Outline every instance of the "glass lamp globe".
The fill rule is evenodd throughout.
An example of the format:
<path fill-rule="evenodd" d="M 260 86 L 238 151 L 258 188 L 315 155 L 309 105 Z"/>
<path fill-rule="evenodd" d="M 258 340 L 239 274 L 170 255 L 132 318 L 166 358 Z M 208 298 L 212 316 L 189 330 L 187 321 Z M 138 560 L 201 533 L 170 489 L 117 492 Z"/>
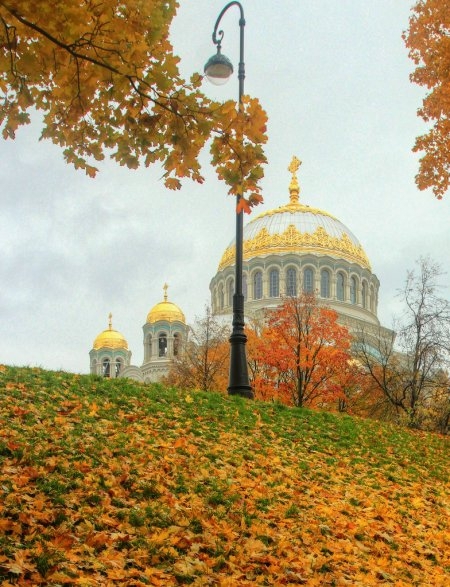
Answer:
<path fill-rule="evenodd" d="M 208 80 L 215 85 L 221 85 L 225 84 L 233 73 L 233 66 L 230 60 L 226 56 L 221 54 L 219 48 L 217 54 L 211 57 L 207 62 L 204 68 L 204 72 Z"/>

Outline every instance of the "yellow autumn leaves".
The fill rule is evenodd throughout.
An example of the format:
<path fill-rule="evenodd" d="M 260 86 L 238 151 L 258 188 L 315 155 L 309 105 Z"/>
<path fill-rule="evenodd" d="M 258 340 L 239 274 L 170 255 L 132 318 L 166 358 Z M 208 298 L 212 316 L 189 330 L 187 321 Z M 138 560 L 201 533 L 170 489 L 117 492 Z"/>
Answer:
<path fill-rule="evenodd" d="M 103 159 L 107 153 L 120 164 L 131 168 L 158 163 L 163 167 L 166 187 L 179 190 L 181 179 L 187 177 L 199 182 L 203 181 L 198 158 L 209 138 L 213 137 L 212 160 L 219 177 L 227 183 L 231 194 L 243 196 L 242 205 L 247 209 L 261 201 L 259 181 L 263 174 L 266 116 L 257 100 L 245 98 L 242 112 L 237 115 L 235 103 L 217 104 L 208 99 L 199 89 L 201 78 L 195 73 L 188 82 L 179 77 L 178 58 L 174 53 L 169 39 L 170 25 L 178 5 L 175 0 L 108 0 L 100 3 L 41 0 L 37 11 L 34 4 L 20 0 L 1 0 L 0 6 L 0 126 L 4 138 L 13 138 L 19 126 L 29 122 L 29 110 L 34 108 L 43 112 L 42 136 L 61 146 L 67 162 L 93 176 L 97 173 L 95 162 Z"/>

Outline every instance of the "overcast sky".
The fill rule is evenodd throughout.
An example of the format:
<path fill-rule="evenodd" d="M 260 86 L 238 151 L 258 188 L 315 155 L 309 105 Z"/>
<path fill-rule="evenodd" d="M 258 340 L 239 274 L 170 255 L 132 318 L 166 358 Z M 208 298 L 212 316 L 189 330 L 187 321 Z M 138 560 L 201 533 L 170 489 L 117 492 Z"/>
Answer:
<path fill-rule="evenodd" d="M 301 201 L 334 214 L 358 237 L 371 261 L 372 270 L 380 280 L 379 319 L 389 327 L 398 308 L 396 293 L 419 257 L 428 255 L 450 273 L 450 193 L 439 203 L 431 193 L 419 192 L 414 183 L 418 157 L 411 152 L 415 137 L 427 128 L 416 116 L 424 91 L 408 82 L 412 66 L 400 35 L 407 27 L 412 0 L 243 0 L 245 15 L 245 92 L 260 99 L 269 116 L 268 163 L 263 183 L 264 203 L 257 212 L 276 207 L 288 202 L 289 162 L 295 153 L 303 162 L 299 174 Z M 108 325 L 108 312 L 113 313 L 113 326 L 125 336 L 133 353 L 132 364 L 143 363 L 142 326 L 151 307 L 162 299 L 164 282 L 169 283 L 168 297 L 181 307 L 191 323 L 209 301 L 209 282 L 215 273 L 222 254 L 234 235 L 234 203 L 209 166 L 207 152 L 202 158 L 207 181 L 201 186 L 186 181 L 179 193 L 164 189 L 159 168 L 132 171 L 107 161 L 94 181 L 64 163 L 60 150 L 48 142 L 38 142 L 40 126 L 39 120 L 18 132 L 16 141 L 0 141 L 0 346 L 0 363 L 89 372 L 89 354 L 94 338 Z M 173 25 L 173 41 L 184 76 L 203 69 L 204 62 L 216 51 L 210 39 L 216 18 L 226 2 L 211 0 L 183 1 Z M 225 34 L 222 51 L 238 66 L 239 11 L 234 6 L 221 21 Z M 237 77 L 219 89 L 206 83 L 203 90 L 215 99 L 238 98 Z M 448 273 L 441 282 L 448 287 Z"/>

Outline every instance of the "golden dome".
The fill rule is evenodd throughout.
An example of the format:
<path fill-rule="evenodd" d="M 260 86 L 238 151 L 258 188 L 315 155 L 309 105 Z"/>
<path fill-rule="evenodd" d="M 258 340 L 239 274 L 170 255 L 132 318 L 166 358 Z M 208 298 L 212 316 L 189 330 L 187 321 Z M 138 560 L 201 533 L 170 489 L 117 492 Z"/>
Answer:
<path fill-rule="evenodd" d="M 164 290 L 164 301 L 157 304 L 151 309 L 147 316 L 146 322 L 152 324 L 161 321 L 174 322 L 176 321 L 185 323 L 185 316 L 179 307 L 175 304 L 167 300 L 167 292 L 168 286 L 166 283 L 163 288 Z"/>
<path fill-rule="evenodd" d="M 278 208 L 264 212 L 256 217 L 243 228 L 243 260 L 247 261 L 255 257 L 288 253 L 305 254 L 310 253 L 330 256 L 336 258 L 341 258 L 370 270 L 370 262 L 360 243 L 353 233 L 342 223 L 336 218 L 327 212 L 305 205 L 299 202 L 300 189 L 298 183 L 296 173 L 301 163 L 295 156 L 287 169 L 293 174 L 289 188 L 290 194 L 290 202 Z M 233 240 L 223 255 L 219 265 L 219 270 L 235 264 L 235 241 Z"/>
<path fill-rule="evenodd" d="M 112 329 L 112 315 L 110 312 L 109 317 L 109 327 L 98 335 L 94 341 L 93 346 L 93 350 L 98 350 L 102 348 L 117 349 L 121 349 L 128 350 L 128 344 L 126 340 L 121 333 L 117 331 Z"/>

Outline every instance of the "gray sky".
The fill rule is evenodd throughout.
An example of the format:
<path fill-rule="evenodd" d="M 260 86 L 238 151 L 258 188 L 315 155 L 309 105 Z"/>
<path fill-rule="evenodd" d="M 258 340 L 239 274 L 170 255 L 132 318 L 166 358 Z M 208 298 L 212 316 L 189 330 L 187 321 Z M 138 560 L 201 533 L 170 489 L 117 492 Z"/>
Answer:
<path fill-rule="evenodd" d="M 245 31 L 246 93 L 259 98 L 269 117 L 267 155 L 269 160 L 263 181 L 264 203 L 256 213 L 288 202 L 289 162 L 294 153 L 304 162 L 299 173 L 301 201 L 334 214 L 359 238 L 381 283 L 379 316 L 384 326 L 391 326 L 393 314 L 399 311 L 396 293 L 419 257 L 428 255 L 450 273 L 450 193 L 439 203 L 431 193 L 419 192 L 414 183 L 418 157 L 410 151 L 415 137 L 427 128 L 415 115 L 424 93 L 408 81 L 412 66 L 400 35 L 407 27 L 412 0 L 282 0 L 276 2 L 243 0 L 247 25 Z M 209 301 L 209 285 L 223 252 L 234 235 L 234 202 L 209 166 L 207 151 L 202 158 L 207 181 L 201 186 L 187 181 L 179 193 L 164 189 L 159 168 L 128 170 L 107 161 L 94 181 L 64 163 L 60 150 L 49 142 L 38 142 L 40 125 L 37 117 L 33 125 L 19 131 L 15 141 L 0 141 L 1 216 L 0 221 L 0 363 L 37 366 L 80 372 L 89 372 L 88 353 L 97 334 L 107 327 L 109 311 L 113 312 L 113 327 L 127 337 L 134 364 L 142 364 L 142 326 L 151 307 L 162 299 L 164 282 L 169 282 L 169 299 L 180 306 L 191 323 Z M 184 76 L 203 69 L 204 62 L 216 51 L 210 39 L 216 18 L 226 2 L 210 0 L 183 1 L 173 26 L 173 41 Z M 225 34 L 222 50 L 238 67 L 238 9 L 232 7 L 221 22 Z M 237 77 L 219 89 L 204 82 L 204 91 L 216 99 L 237 98 Z M 449 285 L 449 275 L 443 276 L 443 286 Z"/>

